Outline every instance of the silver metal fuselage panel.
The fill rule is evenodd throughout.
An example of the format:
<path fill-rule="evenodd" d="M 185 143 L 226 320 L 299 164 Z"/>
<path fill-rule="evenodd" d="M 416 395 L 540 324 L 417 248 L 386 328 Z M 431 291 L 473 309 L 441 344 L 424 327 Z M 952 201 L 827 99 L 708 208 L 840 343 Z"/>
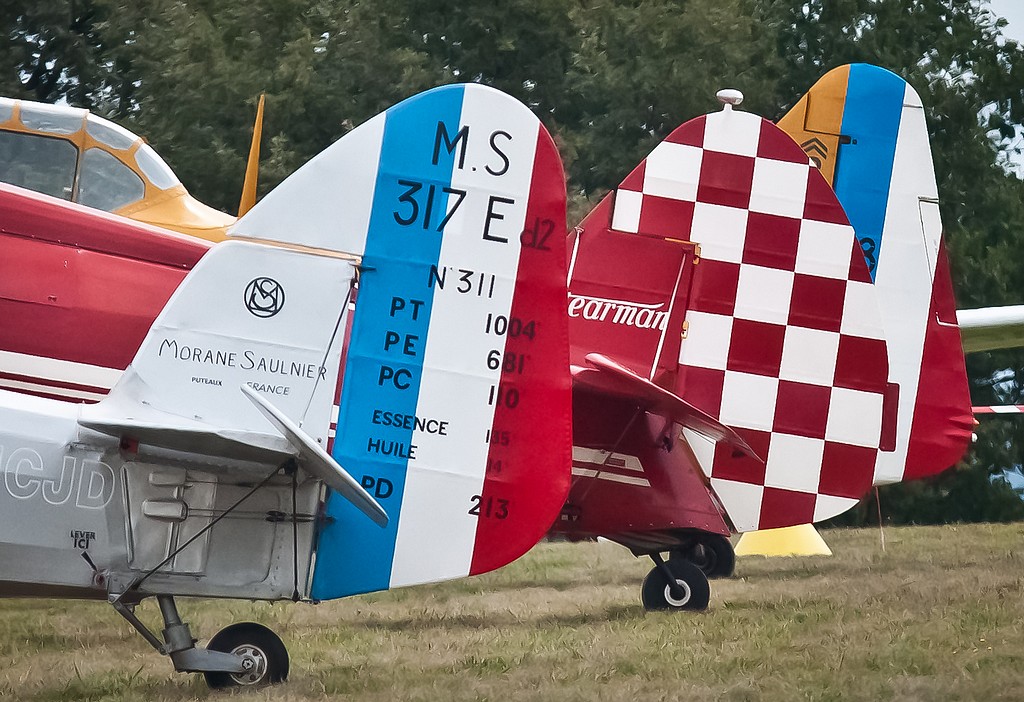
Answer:
<path fill-rule="evenodd" d="M 81 428 L 77 422 L 79 406 L 0 391 L 0 596 L 78 597 L 104 599 L 121 591 L 153 568 L 161 567 L 139 586 L 136 597 L 156 594 L 263 599 L 290 599 L 295 591 L 306 597 L 316 515 L 321 502 L 322 484 L 300 475 L 293 503 L 293 478 L 282 474 L 274 477 L 228 514 L 224 513 L 274 470 L 274 466 L 215 466 L 199 456 L 156 459 L 122 452 L 116 439 Z M 202 531 L 225 514 L 210 530 Z"/>

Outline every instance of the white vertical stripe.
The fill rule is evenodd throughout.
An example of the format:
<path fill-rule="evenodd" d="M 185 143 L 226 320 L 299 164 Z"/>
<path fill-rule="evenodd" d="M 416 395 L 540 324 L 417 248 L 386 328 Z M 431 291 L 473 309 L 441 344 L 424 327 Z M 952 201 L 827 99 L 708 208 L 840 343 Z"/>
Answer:
<path fill-rule="evenodd" d="M 932 292 L 935 261 L 928 251 L 938 249 L 942 225 L 934 216 L 923 222 L 919 199 L 937 199 L 937 188 L 923 110 L 913 89 L 908 85 L 898 133 L 892 176 L 875 282 L 889 354 L 889 378 L 900 385 L 896 451 L 889 453 L 881 452 L 876 463 L 875 483 L 899 481 L 904 473 L 919 381 Z"/>
<path fill-rule="evenodd" d="M 525 106 L 489 88 L 471 84 L 466 86 L 460 124 L 470 126 L 465 166 L 452 175 L 452 186 L 469 193 L 445 229 L 439 265 L 474 270 L 474 282 L 482 271 L 488 289 L 491 274 L 496 277 L 493 297 L 456 293 L 451 277 L 443 290 L 435 288 L 416 415 L 449 421 L 447 437 L 414 431 L 412 443 L 417 446 L 415 457 L 409 463 L 391 577 L 391 587 L 468 575 L 474 550 L 478 517 L 468 514 L 472 496 L 482 493 L 488 450 L 486 433 L 493 423 L 494 406 L 488 403 L 491 386 L 498 386 L 502 371 L 486 367 L 488 354 L 493 349 L 503 350 L 505 338 L 483 333 L 487 314 L 509 316 L 519 260 L 520 237 L 524 224 L 540 123 Z M 492 210 L 505 218 L 491 220 L 489 235 L 508 239 L 507 244 L 483 239 L 490 196 L 514 199 L 514 204 L 496 202 Z M 492 147 L 492 136 L 500 130 L 512 136 L 494 135 L 493 144 L 508 157 L 508 171 L 498 177 L 487 171 L 501 171 L 505 164 Z"/>

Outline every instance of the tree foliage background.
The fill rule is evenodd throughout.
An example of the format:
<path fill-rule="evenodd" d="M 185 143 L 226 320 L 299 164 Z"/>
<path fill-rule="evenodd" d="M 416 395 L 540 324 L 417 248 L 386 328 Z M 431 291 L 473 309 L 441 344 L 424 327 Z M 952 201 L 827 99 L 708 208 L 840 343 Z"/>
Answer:
<path fill-rule="evenodd" d="M 496 86 L 527 103 L 555 135 L 567 169 L 572 221 L 578 218 L 680 122 L 716 108 L 714 93 L 721 87 L 738 87 L 747 97 L 745 108 L 776 120 L 828 69 L 847 62 L 867 61 L 898 72 L 920 92 L 926 104 L 958 299 L 961 307 L 1024 303 L 1024 185 L 1005 166 L 1018 151 L 1024 114 L 1024 49 L 1004 37 L 985 0 L 503 0 L 148 0 L 38 0 L 32 4 L 1 0 L 0 11 L 0 94 L 87 107 L 147 137 L 197 197 L 230 212 L 237 206 L 257 94 L 268 95 L 260 189 L 264 192 L 356 125 L 403 98 L 442 83 L 473 80 Z M 992 419 L 979 426 L 979 440 L 963 465 L 935 479 L 881 489 L 882 511 L 896 522 L 1023 518 L 1024 504 L 998 476 L 1024 463 L 1024 423 L 1010 419 Z M 1024 403 L 1024 355 L 1005 352 L 972 355 L 968 365 L 976 404 Z M 876 507 L 868 501 L 845 522 L 873 520 Z"/>

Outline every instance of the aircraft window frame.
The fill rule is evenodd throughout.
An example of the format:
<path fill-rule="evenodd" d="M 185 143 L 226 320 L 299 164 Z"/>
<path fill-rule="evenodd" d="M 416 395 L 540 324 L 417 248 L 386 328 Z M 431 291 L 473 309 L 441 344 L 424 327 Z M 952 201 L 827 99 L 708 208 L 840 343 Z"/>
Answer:
<path fill-rule="evenodd" d="M 0 98 L 0 123 L 6 122 L 12 119 L 16 102 L 14 100 L 7 98 Z"/>
<path fill-rule="evenodd" d="M 20 140 L 21 144 L 40 146 L 46 144 L 43 149 L 53 148 L 48 155 L 58 154 L 60 158 L 72 157 L 69 163 L 55 163 L 48 166 L 55 174 L 66 178 L 66 183 L 55 178 L 51 186 L 41 183 L 40 178 L 50 177 L 53 173 L 47 173 L 40 164 L 39 154 L 38 148 L 22 163 L 5 156 L 0 161 L 0 181 L 64 200 L 73 200 L 80 156 L 78 147 L 70 140 L 56 136 L 29 133 L 12 130 L 0 130 L 0 154 L 4 153 L 5 145 L 1 143 L 8 138 L 13 143 Z M 24 177 L 19 179 L 13 178 L 3 170 L 20 166 Z M 64 153 L 58 153 L 60 149 L 64 149 Z"/>
<path fill-rule="evenodd" d="M 51 134 L 70 135 L 81 131 L 87 114 L 86 110 L 78 108 L 37 103 L 22 102 L 20 108 L 20 120 L 25 127 L 32 130 Z"/>
<path fill-rule="evenodd" d="M 151 146 L 143 142 L 135 153 L 135 160 L 139 169 L 155 187 L 164 190 L 180 185 L 180 180 L 173 171 Z"/>
<path fill-rule="evenodd" d="M 76 200 L 80 204 L 109 212 L 114 211 L 143 199 L 145 195 L 145 181 L 132 169 L 109 152 L 97 147 L 91 147 L 83 152 L 79 176 Z"/>
<path fill-rule="evenodd" d="M 86 132 L 98 142 L 113 149 L 122 150 L 130 149 L 140 138 L 135 134 L 115 123 L 95 115 L 89 114 L 86 121 Z"/>

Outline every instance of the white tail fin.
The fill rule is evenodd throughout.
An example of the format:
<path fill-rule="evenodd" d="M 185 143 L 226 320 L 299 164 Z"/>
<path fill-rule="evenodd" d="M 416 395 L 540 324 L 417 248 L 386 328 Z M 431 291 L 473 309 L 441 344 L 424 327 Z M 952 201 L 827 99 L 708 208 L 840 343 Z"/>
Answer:
<path fill-rule="evenodd" d="M 384 531 L 369 523 L 346 502 L 328 498 L 328 522 L 320 532 L 311 596 L 322 599 L 479 573 L 501 566 L 533 546 L 555 519 L 567 493 L 570 463 L 570 417 L 564 245 L 565 183 L 556 147 L 537 117 L 523 104 L 485 85 L 447 85 L 406 100 L 354 130 L 293 174 L 235 224 L 231 235 L 346 253 L 359 257 L 362 270 L 339 400 L 337 437 L 329 453 L 378 497 L 392 520 Z"/>

